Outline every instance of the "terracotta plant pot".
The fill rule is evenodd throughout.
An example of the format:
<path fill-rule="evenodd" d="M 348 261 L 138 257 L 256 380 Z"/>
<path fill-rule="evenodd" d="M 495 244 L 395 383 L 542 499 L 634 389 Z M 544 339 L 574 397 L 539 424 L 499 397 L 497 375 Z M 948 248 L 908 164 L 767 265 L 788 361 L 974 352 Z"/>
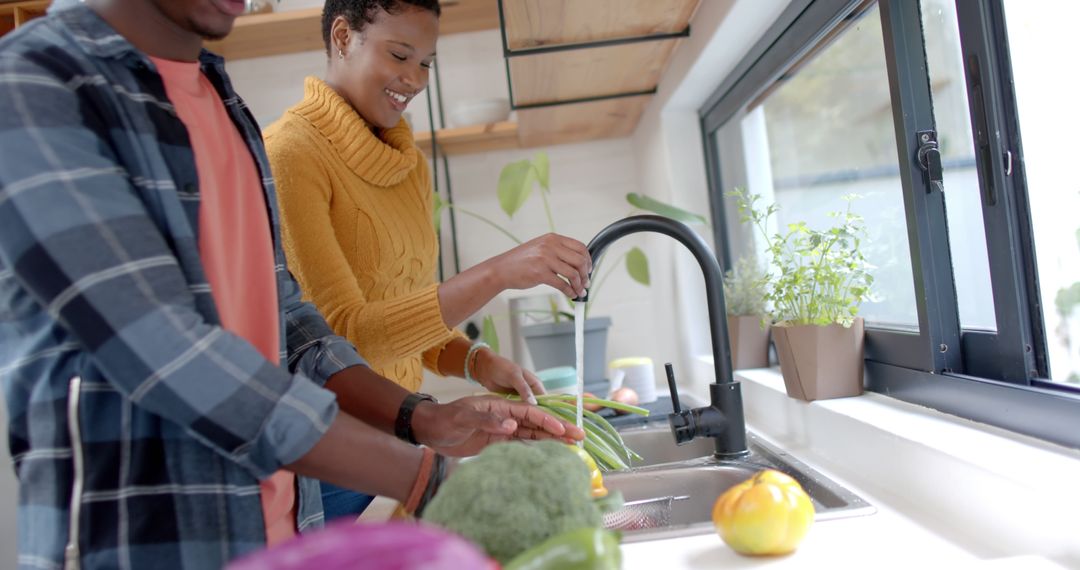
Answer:
<path fill-rule="evenodd" d="M 727 316 L 727 322 L 733 369 L 740 369 L 763 368 L 768 366 L 768 341 L 769 329 L 761 327 L 761 316 L 745 315 L 743 316 Z"/>
<path fill-rule="evenodd" d="M 772 329 L 787 393 L 791 397 L 807 401 L 854 396 L 861 394 L 863 390 L 864 321 L 858 317 L 850 328 L 835 324 L 826 326 L 806 325 L 790 326 L 774 325 Z"/>

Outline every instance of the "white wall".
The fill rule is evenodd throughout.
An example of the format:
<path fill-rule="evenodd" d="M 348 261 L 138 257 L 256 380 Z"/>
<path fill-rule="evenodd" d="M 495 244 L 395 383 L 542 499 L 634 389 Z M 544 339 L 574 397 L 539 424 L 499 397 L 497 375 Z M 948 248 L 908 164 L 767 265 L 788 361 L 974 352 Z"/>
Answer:
<path fill-rule="evenodd" d="M 607 224 L 626 215 L 632 209 L 624 200 L 625 193 L 639 191 L 631 139 L 623 138 L 545 148 L 551 161 L 551 207 L 558 232 L 586 242 Z M 597 301 L 591 309 L 590 316 L 610 316 L 613 320 L 608 346 L 608 358 L 641 354 L 659 360 L 675 352 L 670 342 L 675 325 L 669 311 L 657 310 L 667 304 L 658 301 L 657 284 L 650 288 L 632 282 L 623 268 L 616 268 L 597 295 Z M 539 196 L 534 194 L 512 221 L 499 208 L 495 192 L 499 171 L 508 162 L 532 156 L 536 149 L 502 151 L 454 158 L 450 165 L 455 203 L 501 224 L 523 240 L 548 232 L 547 223 Z M 458 237 L 462 267 L 468 267 L 512 247 L 513 243 L 492 228 L 465 216 L 457 215 Z M 494 314 L 501 339 L 509 339 L 508 298 L 552 290 L 543 286 L 527 292 L 505 292 L 483 309 L 480 314 Z M 632 244 L 642 246 L 654 266 L 663 263 L 662 254 L 647 240 L 627 238 L 612 246 L 606 259 L 613 260 Z"/>
<path fill-rule="evenodd" d="M 658 199 L 704 214 L 709 212 L 709 205 L 704 152 L 698 115 L 699 109 L 788 4 L 788 0 L 707 0 L 702 2 L 692 21 L 692 35 L 680 45 L 670 62 L 654 99 L 650 104 L 634 135 L 635 160 L 644 192 Z M 659 283 L 680 285 L 658 285 L 657 297 L 673 299 L 671 320 L 681 324 L 676 330 L 677 338 L 671 339 L 680 347 L 678 361 L 686 376 L 693 372 L 693 357 L 711 351 L 702 282 L 696 263 L 681 246 L 673 242 L 660 246 L 671 252 L 661 257 L 674 261 L 665 268 L 669 276 L 654 279 Z M 705 385 L 714 379 L 699 376 L 688 380 L 696 391 L 704 395 Z M 711 230 L 702 227 L 702 235 L 712 244 Z"/>
<path fill-rule="evenodd" d="M 624 138 L 546 148 L 551 160 L 552 204 L 557 231 L 586 242 L 607 224 L 628 214 L 632 209 L 624 199 L 626 193 L 644 191 L 639 185 L 632 139 Z M 651 289 L 632 282 L 624 270 L 618 268 L 606 282 L 590 315 L 612 317 L 614 324 L 609 334 L 608 357 L 644 355 L 653 357 L 658 366 L 677 355 L 676 319 L 670 303 L 660 300 L 672 298 L 669 252 L 653 250 L 655 240 L 633 237 L 611 247 L 612 255 L 639 244 L 649 256 L 655 282 Z M 457 102 L 509 96 L 498 29 L 443 37 L 437 48 L 443 100 L 448 115 Z M 302 97 L 304 76 L 324 76 L 326 57 L 322 51 L 233 61 L 227 65 L 237 91 L 243 96 L 261 125 L 266 126 Z M 500 170 L 508 162 L 532 156 L 539 148 L 486 153 L 451 158 L 449 167 L 455 202 L 500 223 L 525 240 L 548 231 L 539 196 L 534 196 L 514 221 L 508 220 L 498 206 L 495 190 Z M 458 215 L 458 245 L 463 269 L 508 249 L 515 244 L 485 225 Z M 509 346 L 508 298 L 551 290 L 542 287 L 528 292 L 506 292 L 480 311 L 475 320 L 489 314 L 495 315 L 501 338 Z M 429 129 L 426 98 L 422 96 L 413 101 L 408 111 L 416 131 Z"/>
<path fill-rule="evenodd" d="M 440 40 L 437 48 L 444 106 L 448 117 L 456 104 L 483 99 L 508 98 L 508 90 L 501 52 L 501 37 L 497 29 L 448 36 Z M 318 50 L 284 55 L 240 60 L 227 63 L 227 69 L 238 92 L 243 97 L 261 126 L 265 127 L 302 98 L 304 78 L 308 76 L 324 77 L 327 60 L 325 52 Z M 412 101 L 406 113 L 416 131 L 430 130 L 426 94 L 422 94 Z M 438 100 L 432 90 L 432 107 L 438 125 Z M 434 90 L 436 76 L 433 71 L 429 79 Z"/>
<path fill-rule="evenodd" d="M 657 92 L 632 138 L 551 147 L 552 185 L 557 230 L 586 242 L 606 224 L 631 212 L 622 197 L 628 192 L 641 192 L 705 215 L 709 212 L 704 156 L 697 113 L 704 102 L 787 5 L 788 0 L 735 1 L 711 0 L 703 2 L 694 17 L 691 36 L 682 42 L 670 62 Z M 609 341 L 609 356 L 644 355 L 655 359 L 659 379 L 663 361 L 674 361 L 679 377 L 689 381 L 693 356 L 711 351 L 701 275 L 694 260 L 682 247 L 662 236 L 635 236 L 624 241 L 643 246 L 649 255 L 653 284 L 649 289 L 631 282 L 620 269 L 608 282 L 592 314 L 612 316 L 615 321 Z M 508 95 L 499 32 L 495 30 L 449 36 L 439 41 L 438 56 L 444 101 L 447 112 L 459 101 Z M 326 56 L 321 51 L 239 61 L 228 64 L 235 84 L 264 126 L 302 96 L 302 77 L 323 74 Z M 533 150 L 496 152 L 451 158 L 450 173 L 456 201 L 501 223 L 507 219 L 497 207 L 495 190 L 499 169 L 509 161 L 532 156 Z M 459 218 L 459 248 L 464 268 L 510 247 L 510 241 L 471 219 Z M 510 226 L 522 237 L 531 237 L 547 231 L 538 201 L 530 204 Z M 477 315 L 496 314 L 501 337 L 508 338 L 507 299 L 520 293 L 506 293 L 494 301 Z M 416 130 L 428 129 L 426 101 L 421 96 L 408 109 Z M 711 378 L 694 378 L 696 389 L 702 391 Z M 702 235 L 712 243 L 711 229 L 700 228 Z M 625 246 L 617 243 L 612 253 Z"/>
<path fill-rule="evenodd" d="M 786 6 L 789 0 L 711 0 L 702 2 L 692 22 L 692 35 L 683 41 L 670 62 L 656 94 L 632 138 L 551 147 L 552 185 L 557 230 L 586 242 L 606 224 L 631 212 L 623 198 L 627 192 L 641 192 L 701 214 L 709 214 L 704 156 L 697 114 L 699 108 Z M 646 288 L 631 282 L 620 269 L 608 282 L 592 314 L 614 317 L 608 349 L 609 356 L 642 355 L 653 357 L 660 379 L 661 363 L 674 360 L 679 378 L 690 376 L 692 356 L 711 351 L 701 274 L 691 256 L 671 240 L 660 236 L 635 236 L 613 247 L 612 254 L 633 243 L 641 245 L 649 255 L 653 286 Z M 457 101 L 508 95 L 499 32 L 495 30 L 449 36 L 440 40 L 438 54 L 444 104 L 448 112 Z M 238 61 L 228 65 L 235 83 L 261 123 L 267 124 L 302 96 L 302 77 L 322 74 L 326 56 L 320 52 L 309 53 Z M 501 222 L 507 219 L 497 207 L 495 188 L 499 170 L 507 162 L 533 155 L 531 151 L 506 151 L 455 157 L 449 163 L 455 201 Z M 464 268 L 507 249 L 512 243 L 472 219 L 459 218 L 458 244 Z M 531 237 L 547 231 L 538 201 L 530 204 L 510 226 L 522 237 Z M 508 339 L 507 298 L 522 293 L 506 293 L 479 313 L 496 315 L 501 337 Z M 408 109 L 416 130 L 428 129 L 426 101 L 419 97 Z M 713 378 L 696 378 L 700 390 Z M 701 228 L 702 235 L 711 243 L 711 229 Z"/>

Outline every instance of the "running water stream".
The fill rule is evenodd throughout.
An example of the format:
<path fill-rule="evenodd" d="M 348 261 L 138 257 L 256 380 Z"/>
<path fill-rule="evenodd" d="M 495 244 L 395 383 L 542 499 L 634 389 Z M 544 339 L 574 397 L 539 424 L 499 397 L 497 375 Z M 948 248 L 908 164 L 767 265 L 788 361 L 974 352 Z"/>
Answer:
<path fill-rule="evenodd" d="M 585 302 L 578 302 L 574 304 L 575 317 L 574 322 L 575 335 L 576 371 L 577 379 L 576 392 L 576 424 L 579 428 L 583 428 L 583 404 L 584 382 L 584 340 Z M 583 446 L 583 442 L 579 442 L 579 446 Z"/>

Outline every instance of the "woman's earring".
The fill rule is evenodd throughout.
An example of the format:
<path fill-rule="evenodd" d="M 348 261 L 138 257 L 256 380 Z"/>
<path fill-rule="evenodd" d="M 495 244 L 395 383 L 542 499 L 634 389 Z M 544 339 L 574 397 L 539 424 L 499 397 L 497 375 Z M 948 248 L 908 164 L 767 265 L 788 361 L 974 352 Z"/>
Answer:
<path fill-rule="evenodd" d="M 341 50 L 339 47 L 338 52 L 339 59 L 344 60 L 345 58 L 345 56 L 342 49 Z"/>

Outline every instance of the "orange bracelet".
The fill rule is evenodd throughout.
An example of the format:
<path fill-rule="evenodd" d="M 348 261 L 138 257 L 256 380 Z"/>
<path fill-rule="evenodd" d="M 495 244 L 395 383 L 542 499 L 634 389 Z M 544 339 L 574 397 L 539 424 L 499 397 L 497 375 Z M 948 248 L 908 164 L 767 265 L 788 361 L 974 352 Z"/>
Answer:
<path fill-rule="evenodd" d="M 415 512 L 432 476 L 432 465 L 435 456 L 435 452 L 431 448 L 423 447 L 423 455 L 416 478 L 406 501 L 403 506 L 407 513 L 411 513 Z"/>

